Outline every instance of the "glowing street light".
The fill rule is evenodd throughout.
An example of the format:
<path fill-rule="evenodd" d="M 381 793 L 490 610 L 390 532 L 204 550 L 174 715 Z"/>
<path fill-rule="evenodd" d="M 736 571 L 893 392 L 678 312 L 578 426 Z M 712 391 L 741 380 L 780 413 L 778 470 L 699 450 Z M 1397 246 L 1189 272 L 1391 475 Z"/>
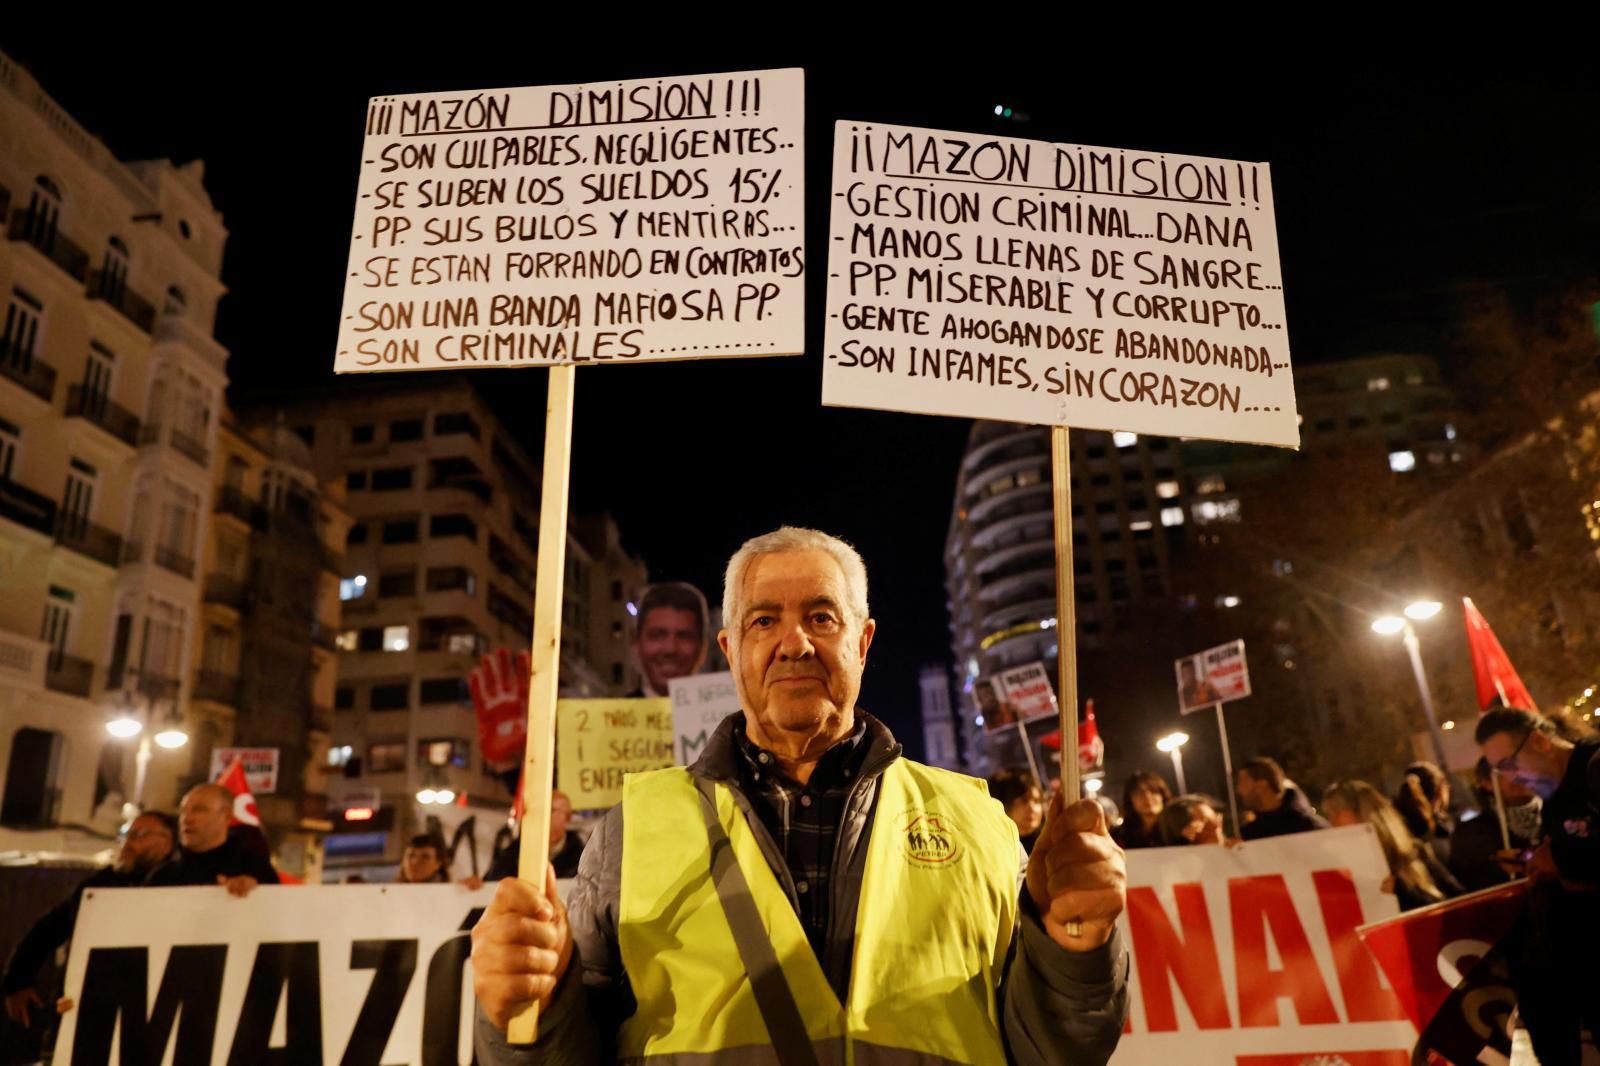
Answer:
<path fill-rule="evenodd" d="M 1417 601 L 1407 605 L 1404 609 L 1405 616 L 1414 621 L 1422 621 L 1430 619 L 1437 615 L 1442 609 L 1442 604 L 1437 601 Z"/>
<path fill-rule="evenodd" d="M 1103 788 L 1103 780 L 1100 778 L 1085 778 L 1083 785 L 1084 789 L 1089 793 L 1097 793 Z"/>
<path fill-rule="evenodd" d="M 125 713 L 106 723 L 105 728 L 110 735 L 119 739 L 127 739 L 138 735 L 143 729 L 143 722 Z"/>
<path fill-rule="evenodd" d="M 188 734 L 183 730 L 173 725 L 155 734 L 154 741 L 164 749 L 173 750 L 183 747 L 188 741 Z"/>
<path fill-rule="evenodd" d="M 1169 753 L 1172 757 L 1179 795 L 1187 794 L 1186 782 L 1182 763 L 1181 748 L 1188 742 L 1189 738 L 1187 734 L 1182 732 L 1174 732 L 1161 737 L 1156 744 L 1158 750 Z"/>
<path fill-rule="evenodd" d="M 1414 676 L 1430 731 L 1438 765 L 1442 768 L 1448 767 L 1442 732 L 1436 716 L 1420 653 L 1420 643 L 1411 621 L 1425 621 L 1438 615 L 1442 608 L 1440 601 L 1420 600 L 1407 604 L 1403 610 L 1404 617 L 1394 616 L 1380 617 L 1371 623 L 1372 630 L 1383 637 L 1401 634 L 1410 658 Z"/>

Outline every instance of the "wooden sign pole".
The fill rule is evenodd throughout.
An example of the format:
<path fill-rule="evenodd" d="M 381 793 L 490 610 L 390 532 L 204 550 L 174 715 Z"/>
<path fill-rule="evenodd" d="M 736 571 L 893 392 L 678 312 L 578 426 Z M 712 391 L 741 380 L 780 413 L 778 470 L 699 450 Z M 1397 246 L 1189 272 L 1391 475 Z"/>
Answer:
<path fill-rule="evenodd" d="M 1061 738 L 1061 781 L 1063 794 L 1068 804 L 1077 801 L 1081 794 L 1077 754 L 1078 736 L 1078 711 L 1074 572 L 1071 505 L 1070 428 L 1060 425 L 1052 427 L 1052 471 L 1056 569 L 1059 709 Z"/>
<path fill-rule="evenodd" d="M 535 586 L 531 666 L 523 792 L 524 812 L 520 835 L 518 878 L 544 892 L 548 859 L 551 793 L 553 785 L 554 741 L 561 639 L 561 630 L 575 368 L 569 364 L 550 367 Z M 510 1019 L 507 1033 L 509 1044 L 528 1045 L 537 1039 L 538 1004 L 531 1004 Z"/>

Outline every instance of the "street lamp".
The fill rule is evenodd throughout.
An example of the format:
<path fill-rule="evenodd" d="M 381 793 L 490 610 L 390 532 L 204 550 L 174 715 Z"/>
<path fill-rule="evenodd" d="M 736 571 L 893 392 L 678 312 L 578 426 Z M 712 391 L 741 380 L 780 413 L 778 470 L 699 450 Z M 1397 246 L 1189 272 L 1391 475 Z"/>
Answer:
<path fill-rule="evenodd" d="M 124 695 L 124 705 L 117 710 L 116 716 L 104 724 L 108 734 L 117 739 L 130 739 L 137 735 L 140 739 L 136 757 L 136 774 L 134 794 L 130 805 L 135 813 L 143 809 L 143 796 L 148 767 L 152 756 L 151 741 L 168 750 L 175 750 L 187 744 L 189 737 L 183 727 L 175 706 L 168 713 L 153 737 L 146 724 L 153 724 L 154 710 L 154 698 L 146 696 L 143 708 L 136 707 L 135 697 L 130 693 Z"/>
<path fill-rule="evenodd" d="M 1188 734 L 1181 732 L 1173 732 L 1159 739 L 1156 744 L 1158 750 L 1169 753 L 1172 758 L 1179 795 L 1187 794 L 1186 782 L 1182 763 L 1181 748 L 1189 739 Z"/>
<path fill-rule="evenodd" d="M 1400 634 L 1408 652 L 1433 743 L 1438 764 L 1442 768 L 1448 767 L 1442 732 L 1438 723 L 1420 652 L 1420 643 L 1411 621 L 1424 621 L 1435 617 L 1443 607 L 1438 601 L 1420 600 L 1407 604 L 1403 610 L 1404 617 L 1386 616 L 1375 619 L 1371 624 L 1372 630 L 1379 635 L 1388 636 Z"/>

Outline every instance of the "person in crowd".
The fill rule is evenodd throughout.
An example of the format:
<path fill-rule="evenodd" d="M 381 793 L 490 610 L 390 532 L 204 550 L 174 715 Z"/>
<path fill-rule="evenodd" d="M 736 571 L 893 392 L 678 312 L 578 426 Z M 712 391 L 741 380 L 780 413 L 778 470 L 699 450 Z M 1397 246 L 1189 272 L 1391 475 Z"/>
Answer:
<path fill-rule="evenodd" d="M 1236 770 L 1235 783 L 1238 802 L 1255 815 L 1241 827 L 1242 838 L 1247 841 L 1329 827 L 1329 823 L 1314 811 L 1302 792 L 1286 779 L 1280 766 L 1270 757 L 1258 757 L 1246 761 Z"/>
<path fill-rule="evenodd" d="M 585 843 L 581 834 L 569 828 L 572 811 L 571 799 L 558 788 L 552 791 L 550 812 L 549 859 L 557 878 L 565 879 L 576 876 Z M 497 851 L 484 880 L 494 881 L 517 876 L 520 858 L 519 843 L 514 836 L 508 840 L 507 845 Z"/>
<path fill-rule="evenodd" d="M 1425 761 L 1419 761 L 1408 766 L 1394 800 L 1395 807 L 1416 839 L 1429 845 L 1437 858 L 1448 866 L 1450 860 L 1449 841 L 1456 823 L 1450 809 L 1451 790 L 1448 775 L 1435 764 Z"/>
<path fill-rule="evenodd" d="M 692 586 L 680 581 L 649 586 L 641 597 L 634 637 L 634 655 L 641 672 L 641 685 L 631 695 L 635 697 L 667 697 L 669 680 L 696 674 L 704 665 L 708 651 L 708 612 L 704 596 Z"/>
<path fill-rule="evenodd" d="M 1217 811 L 1214 802 L 1208 797 L 1192 794 L 1175 798 L 1164 806 L 1157 820 L 1157 833 L 1161 846 L 1175 846 L 1224 843 L 1223 818 Z"/>
<path fill-rule="evenodd" d="M 576 876 L 584 846 L 584 841 L 581 835 L 569 828 L 572 812 L 571 799 L 563 792 L 555 789 L 552 793 L 551 802 L 549 859 L 558 878 L 570 878 Z"/>
<path fill-rule="evenodd" d="M 1384 889 L 1396 895 L 1402 910 L 1409 910 L 1464 894 L 1461 886 L 1425 844 L 1414 838 L 1392 803 L 1370 784 L 1359 780 L 1333 784 L 1324 792 L 1323 803 L 1334 826 L 1346 826 L 1365 823 L 1373 827 L 1390 870 Z"/>
<path fill-rule="evenodd" d="M 231 832 L 229 825 L 233 809 L 233 794 L 220 784 L 206 783 L 192 787 L 181 801 L 178 820 L 180 851 L 176 859 L 163 865 L 152 874 L 147 883 L 151 887 L 221 884 L 234 896 L 245 896 L 259 884 L 280 884 L 279 878 L 258 829 L 244 825 Z"/>
<path fill-rule="evenodd" d="M 1006 813 L 1017 826 L 1021 843 L 1030 853 L 1042 828 L 1045 808 L 1042 792 L 1031 772 L 1018 769 L 1007 769 L 991 777 L 988 781 L 989 794 L 1000 802 Z"/>
<path fill-rule="evenodd" d="M 723 720 L 694 766 L 629 775 L 622 803 L 609 812 L 588 842 L 567 910 L 548 871 L 544 894 L 517 879 L 504 880 L 472 934 L 478 1059 L 485 1064 L 639 1061 L 653 1056 L 699 1062 L 788 1061 L 773 1048 L 810 1048 L 823 1062 L 876 1053 L 873 1061 L 1105 1064 L 1118 1042 L 1126 1013 L 1128 958 L 1115 927 L 1125 903 L 1123 860 L 1094 801 L 1053 800 L 1033 854 L 1023 866 L 1015 827 L 978 780 L 911 762 L 886 727 L 855 704 L 876 624 L 869 614 L 865 565 L 852 547 L 826 533 L 787 527 L 745 543 L 727 564 L 721 644 L 732 667 L 743 709 Z M 510 1017 L 532 1002 L 539 1006 L 537 1043 L 513 1047 L 502 1033 Z"/>
<path fill-rule="evenodd" d="M 1580 739 L 1568 740 L 1556 721 L 1520 708 L 1498 707 L 1480 717 L 1474 737 L 1491 766 L 1541 798 L 1540 841 L 1526 863 L 1530 883 L 1522 935 L 1512 958 L 1511 975 L 1520 1014 L 1532 1037 L 1533 1051 L 1544 1066 L 1565 1066 L 1581 1062 L 1580 1030 L 1600 1033 L 1600 998 L 1594 994 L 1594 980 L 1585 978 L 1600 957 L 1600 923 L 1595 920 L 1596 901 L 1600 901 L 1600 740 L 1570 733 Z"/>
<path fill-rule="evenodd" d="M 1448 867 L 1467 891 L 1475 891 L 1501 884 L 1523 875 L 1528 852 L 1538 843 L 1542 800 L 1515 779 L 1502 777 L 1499 783 L 1500 800 L 1505 810 L 1505 835 L 1501 831 L 1502 824 L 1495 797 L 1494 770 L 1485 758 L 1480 757 L 1475 768 L 1476 796 L 1479 812 L 1473 817 L 1462 816 L 1451 835 Z"/>
<path fill-rule="evenodd" d="M 1119 845 L 1125 849 L 1158 846 L 1162 843 L 1156 825 L 1164 808 L 1172 799 L 1171 789 L 1159 774 L 1144 769 L 1131 774 L 1125 783 L 1123 794 L 1123 817 L 1113 834 Z"/>
<path fill-rule="evenodd" d="M 71 936 L 84 891 L 92 889 L 142 886 L 153 871 L 169 860 L 176 844 L 178 826 L 170 814 L 150 810 L 135 817 L 122 835 L 113 864 L 89 876 L 54 908 L 35 921 L 15 948 L 0 981 L 7 1017 L 25 1029 L 34 1025 L 36 1010 L 42 1016 L 54 1016 L 54 1010 L 46 1010 L 35 985 L 40 969 Z"/>
<path fill-rule="evenodd" d="M 424 832 L 411 837 L 402 853 L 402 857 L 396 883 L 410 884 L 433 883 L 449 883 L 450 877 L 445 865 L 445 858 L 448 848 L 437 834 Z"/>

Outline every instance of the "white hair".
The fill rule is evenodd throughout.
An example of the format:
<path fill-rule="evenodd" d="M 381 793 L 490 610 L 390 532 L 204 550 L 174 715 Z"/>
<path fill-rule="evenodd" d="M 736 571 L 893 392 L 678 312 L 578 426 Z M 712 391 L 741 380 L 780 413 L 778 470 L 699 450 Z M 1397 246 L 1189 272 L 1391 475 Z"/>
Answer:
<path fill-rule="evenodd" d="M 847 603 L 840 606 L 848 615 L 847 621 L 859 629 L 869 617 L 866 567 L 859 553 L 845 541 L 817 530 L 791 526 L 784 526 L 772 532 L 748 540 L 730 557 L 725 574 L 723 605 L 723 624 L 734 638 L 739 634 L 741 610 L 738 602 L 747 568 L 756 556 L 816 550 L 827 553 L 839 566 L 845 579 Z"/>

